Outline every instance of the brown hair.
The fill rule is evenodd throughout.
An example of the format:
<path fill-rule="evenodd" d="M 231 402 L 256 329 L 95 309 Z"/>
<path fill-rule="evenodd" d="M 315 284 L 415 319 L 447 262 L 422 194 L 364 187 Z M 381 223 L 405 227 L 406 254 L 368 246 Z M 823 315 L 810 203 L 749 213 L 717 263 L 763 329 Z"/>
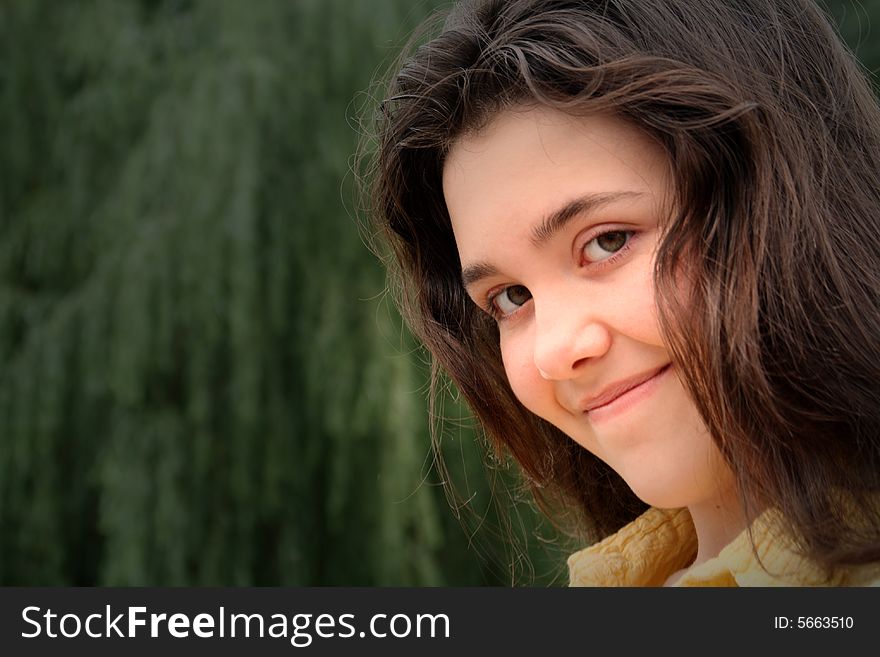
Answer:
<path fill-rule="evenodd" d="M 445 370 L 464 395 L 496 448 L 514 456 L 546 510 L 554 501 L 581 512 L 594 537 L 606 536 L 645 508 L 615 472 L 554 427 L 524 409 L 509 389 L 499 353 L 496 326 L 467 297 L 440 181 L 446 155 L 455 139 L 486 124 L 496 112 L 517 104 L 539 104 L 577 115 L 607 110 L 639 127 L 662 144 L 674 170 L 675 216 L 670 218 L 656 260 L 655 285 L 661 324 L 667 344 L 706 425 L 735 474 L 747 516 L 768 504 L 780 510 L 804 553 L 825 566 L 880 560 L 880 390 L 880 112 L 865 78 L 819 8 L 809 0 L 754 0 L 689 3 L 678 0 L 490 0 L 458 4 L 439 34 L 400 63 L 378 117 L 378 150 L 371 175 L 377 233 L 391 245 L 399 305 L 413 330 L 434 355 L 435 374 Z M 684 261 L 694 290 L 685 303 L 674 294 Z"/>

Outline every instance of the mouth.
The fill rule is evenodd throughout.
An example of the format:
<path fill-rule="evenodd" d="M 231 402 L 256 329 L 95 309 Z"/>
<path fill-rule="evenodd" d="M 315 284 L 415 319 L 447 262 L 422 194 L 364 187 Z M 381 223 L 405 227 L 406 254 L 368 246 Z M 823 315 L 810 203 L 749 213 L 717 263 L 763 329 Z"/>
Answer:
<path fill-rule="evenodd" d="M 663 366 L 613 384 L 596 396 L 586 400 L 582 405 L 583 412 L 593 421 L 602 421 L 619 414 L 651 395 L 664 377 L 671 368 L 671 362 Z"/>

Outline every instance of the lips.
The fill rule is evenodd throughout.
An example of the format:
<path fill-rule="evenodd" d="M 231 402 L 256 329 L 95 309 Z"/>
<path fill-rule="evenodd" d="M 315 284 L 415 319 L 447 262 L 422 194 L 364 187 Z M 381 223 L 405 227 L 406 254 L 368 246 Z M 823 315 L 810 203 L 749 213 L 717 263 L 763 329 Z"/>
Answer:
<path fill-rule="evenodd" d="M 639 374 L 614 383 L 604 389 L 597 395 L 586 398 L 579 404 L 579 408 L 586 413 L 599 409 L 610 404 L 620 397 L 663 373 L 670 366 L 668 363 L 662 366 Z"/>

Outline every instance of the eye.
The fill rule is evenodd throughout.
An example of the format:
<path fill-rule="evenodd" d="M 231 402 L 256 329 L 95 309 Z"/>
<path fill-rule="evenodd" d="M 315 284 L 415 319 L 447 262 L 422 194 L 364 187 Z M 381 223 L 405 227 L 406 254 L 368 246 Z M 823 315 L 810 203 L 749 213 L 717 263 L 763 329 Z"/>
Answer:
<path fill-rule="evenodd" d="M 582 251 L 584 258 L 589 262 L 594 263 L 606 260 L 621 250 L 626 246 L 633 234 L 634 231 L 618 230 L 603 233 L 595 237 L 585 244 Z"/>
<path fill-rule="evenodd" d="M 514 285 L 505 288 L 495 295 L 491 297 L 489 301 L 494 313 L 503 318 L 512 314 L 533 297 L 527 287 L 520 285 Z"/>

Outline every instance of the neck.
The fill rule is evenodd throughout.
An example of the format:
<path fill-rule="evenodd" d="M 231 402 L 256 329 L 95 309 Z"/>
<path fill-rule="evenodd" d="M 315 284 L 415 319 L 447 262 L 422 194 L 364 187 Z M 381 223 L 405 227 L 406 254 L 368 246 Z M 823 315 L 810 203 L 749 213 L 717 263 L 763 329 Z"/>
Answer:
<path fill-rule="evenodd" d="M 672 573 L 667 579 L 664 586 L 672 586 L 693 567 L 715 557 L 747 527 L 747 522 L 741 510 L 734 487 L 730 487 L 716 497 L 687 506 L 695 528 L 698 542 L 697 554 L 693 562 L 683 569 Z"/>
<path fill-rule="evenodd" d="M 715 497 L 687 506 L 695 527 L 698 541 L 697 555 L 692 565 L 697 565 L 717 556 L 723 548 L 727 545 L 748 526 L 735 491 L 735 487 L 731 486 Z"/>

